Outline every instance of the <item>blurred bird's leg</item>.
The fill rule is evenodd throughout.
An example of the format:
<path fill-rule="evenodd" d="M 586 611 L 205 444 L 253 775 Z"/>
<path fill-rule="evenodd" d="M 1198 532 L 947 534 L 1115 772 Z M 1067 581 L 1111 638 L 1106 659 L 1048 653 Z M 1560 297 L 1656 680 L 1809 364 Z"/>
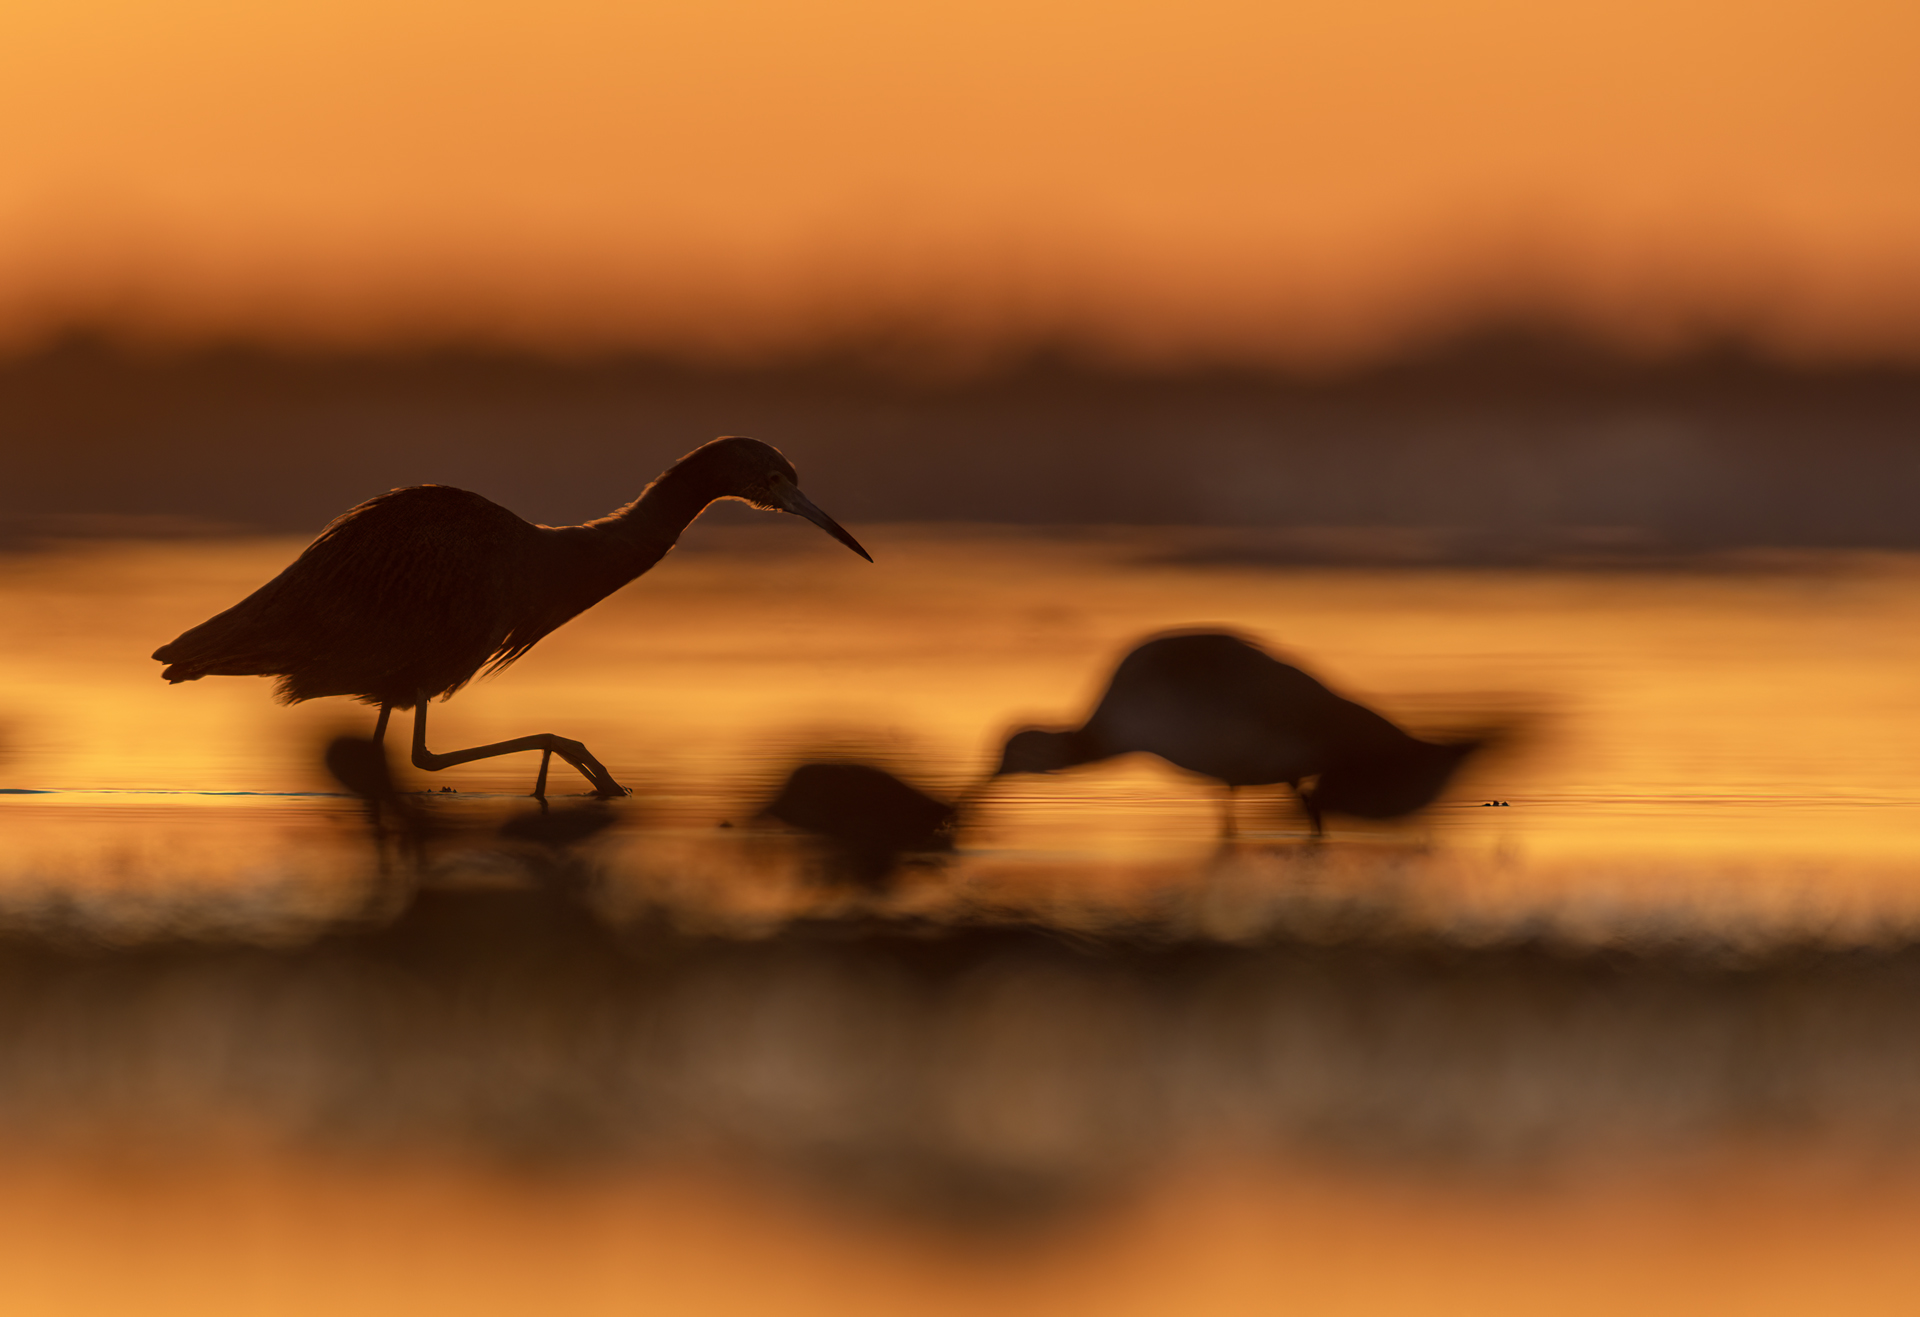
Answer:
<path fill-rule="evenodd" d="M 372 744 L 377 747 L 382 746 L 389 721 L 392 708 L 392 703 L 383 701 L 380 706 L 376 725 L 371 738 Z"/>
<path fill-rule="evenodd" d="M 324 762 L 335 779 L 362 801 L 366 812 L 367 833 L 374 852 L 373 880 L 363 913 L 372 918 L 386 919 L 405 907 L 411 898 L 423 865 L 429 824 L 395 788 L 384 751 L 376 740 L 340 735 L 327 746 Z"/>
<path fill-rule="evenodd" d="M 580 771 L 594 788 L 594 795 L 606 798 L 623 797 L 631 793 L 619 785 L 582 743 L 552 734 L 536 734 L 461 750 L 435 754 L 426 748 L 426 717 L 429 695 L 423 691 L 415 704 L 414 730 L 411 759 L 414 766 L 425 771 L 438 771 L 461 764 L 518 752 L 540 750 L 550 756 L 556 754 Z"/>
<path fill-rule="evenodd" d="M 532 794 L 533 797 L 545 804 L 546 787 L 552 751 L 543 751 L 540 766 Z"/>
<path fill-rule="evenodd" d="M 1311 826 L 1311 836 L 1313 840 L 1320 840 L 1324 838 L 1323 816 L 1310 791 L 1302 789 L 1298 782 L 1288 783 L 1293 789 L 1309 819 Z"/>

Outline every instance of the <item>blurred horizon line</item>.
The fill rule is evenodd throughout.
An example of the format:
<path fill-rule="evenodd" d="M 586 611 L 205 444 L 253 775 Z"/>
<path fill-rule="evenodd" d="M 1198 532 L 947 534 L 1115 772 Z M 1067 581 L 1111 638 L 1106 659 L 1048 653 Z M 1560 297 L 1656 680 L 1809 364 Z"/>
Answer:
<path fill-rule="evenodd" d="M 1378 555 L 1353 537 L 1370 526 L 1420 531 L 1415 556 L 1508 562 L 1598 551 L 1670 559 L 1728 547 L 1920 548 L 1909 492 L 1920 463 L 1920 360 L 1784 360 L 1735 335 L 1699 339 L 1685 355 L 1636 356 L 1563 326 L 1489 324 L 1342 372 L 1233 361 L 1127 364 L 1059 341 L 966 358 L 929 353 L 922 339 L 850 336 L 759 362 L 637 352 L 566 357 L 475 343 L 349 352 L 236 341 L 169 351 L 78 331 L 0 366 L 0 426 L 11 459 L 0 511 L 27 535 L 47 517 L 177 518 L 278 531 L 313 530 L 361 500 L 398 485 L 436 483 L 501 494 L 527 520 L 559 526 L 602 514 L 698 443 L 722 434 L 754 434 L 793 456 L 812 489 L 844 524 L 898 522 L 1320 528 L 1339 534 L 1232 550 L 1275 562 Z"/>
<path fill-rule="evenodd" d="M 90 335 L 134 351 L 180 352 L 237 342 L 295 354 L 408 353 L 450 348 L 568 359 L 641 355 L 694 363 L 755 366 L 849 354 L 894 357 L 912 371 L 970 374 L 1033 355 L 1067 355 L 1113 368 L 1153 370 L 1229 365 L 1335 375 L 1430 352 L 1436 345 L 1510 328 L 1582 341 L 1625 360 L 1664 360 L 1731 343 L 1780 364 L 1881 360 L 1920 363 L 1920 245 L 1861 233 L 1822 248 L 1707 227 L 1613 241 L 1556 223 L 1512 221 L 1423 227 L 1390 243 L 1377 235 L 1288 251 L 1284 241 L 1129 245 L 1071 233 L 918 241 L 897 232 L 758 248 L 655 242 L 645 251 L 588 240 L 554 250 L 431 242 L 358 252 L 318 249 L 273 260 L 80 228 L 65 241 L 0 245 L 0 361 L 33 355 L 59 339 Z"/>
<path fill-rule="evenodd" d="M 312 334 L 261 328 L 167 332 L 131 319 L 92 316 L 52 317 L 34 333 L 0 336 L 0 371 L 16 371 L 76 357 L 135 366 L 234 360 L 297 363 L 501 362 L 569 369 L 652 367 L 698 375 L 824 375 L 942 386 L 1051 374 L 1148 379 L 1192 379 L 1216 376 L 1335 386 L 1404 374 L 1523 371 L 1544 374 L 1660 375 L 1731 369 L 1778 376 L 1920 372 L 1920 309 L 1915 305 L 1915 334 L 1821 345 L 1786 344 L 1756 323 L 1704 316 L 1656 335 L 1623 334 L 1583 317 L 1499 306 L 1465 307 L 1395 334 L 1316 353 L 1197 343 L 1180 350 L 1135 352 L 1086 327 L 1062 326 L 969 330 L 935 316 L 850 318 L 815 333 L 753 344 L 649 337 L 578 339 L 512 335 L 455 323 L 384 334 Z"/>

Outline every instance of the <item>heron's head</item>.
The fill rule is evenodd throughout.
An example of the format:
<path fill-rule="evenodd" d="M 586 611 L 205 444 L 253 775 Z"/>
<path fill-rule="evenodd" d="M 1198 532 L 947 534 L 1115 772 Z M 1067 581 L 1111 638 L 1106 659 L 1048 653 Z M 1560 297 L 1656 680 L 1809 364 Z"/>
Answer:
<path fill-rule="evenodd" d="M 736 498 L 762 510 L 791 513 L 810 521 L 863 558 L 873 561 L 865 549 L 841 526 L 799 491 L 795 469 L 775 447 L 745 436 L 728 436 L 711 441 L 681 459 L 674 470 L 699 471 L 719 498 Z"/>
<path fill-rule="evenodd" d="M 1077 747 L 1072 733 L 1034 728 L 1025 728 L 1014 733 L 1004 745 L 1000 762 L 994 773 L 995 777 L 1023 773 L 1047 773 L 1070 767 L 1085 760 L 1077 752 Z"/>
<path fill-rule="evenodd" d="M 1483 747 L 1482 739 L 1439 744 L 1416 741 L 1400 753 L 1384 758 L 1337 765 L 1322 773 L 1312 791 L 1313 803 L 1321 810 L 1360 818 L 1383 819 L 1400 817 L 1422 809 L 1436 800 L 1465 760 Z"/>

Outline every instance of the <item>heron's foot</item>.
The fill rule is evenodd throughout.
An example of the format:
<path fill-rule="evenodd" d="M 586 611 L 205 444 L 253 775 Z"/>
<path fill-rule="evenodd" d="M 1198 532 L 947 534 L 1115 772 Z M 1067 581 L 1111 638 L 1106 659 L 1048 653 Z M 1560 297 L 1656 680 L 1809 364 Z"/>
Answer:
<path fill-rule="evenodd" d="M 610 773 L 591 753 L 582 742 L 546 733 L 542 739 L 550 743 L 545 748 L 549 754 L 557 755 L 578 770 L 594 788 L 592 796 L 603 799 L 623 798 L 631 794 L 630 790 L 621 786 L 612 778 Z"/>

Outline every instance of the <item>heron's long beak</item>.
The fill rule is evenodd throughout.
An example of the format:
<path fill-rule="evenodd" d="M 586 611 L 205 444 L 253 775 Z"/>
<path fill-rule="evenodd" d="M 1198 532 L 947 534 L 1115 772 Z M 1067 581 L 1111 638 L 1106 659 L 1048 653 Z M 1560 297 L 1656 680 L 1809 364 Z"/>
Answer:
<path fill-rule="evenodd" d="M 796 486 L 788 485 L 781 481 L 784 487 L 777 493 L 777 500 L 783 510 L 808 520 L 866 560 L 872 562 L 872 558 L 853 536 L 802 494 Z"/>

